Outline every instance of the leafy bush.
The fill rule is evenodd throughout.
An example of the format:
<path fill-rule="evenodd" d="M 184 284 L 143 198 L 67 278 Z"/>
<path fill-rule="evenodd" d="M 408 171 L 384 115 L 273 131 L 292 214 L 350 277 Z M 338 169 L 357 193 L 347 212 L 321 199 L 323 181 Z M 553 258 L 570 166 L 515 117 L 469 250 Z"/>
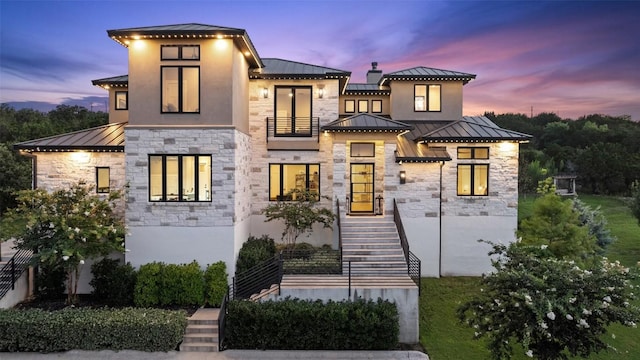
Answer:
<path fill-rule="evenodd" d="M 134 302 L 136 306 L 143 307 L 148 307 L 156 305 L 160 303 L 159 299 L 160 279 L 160 273 L 164 263 L 153 262 L 140 266 L 134 291 Z"/>
<path fill-rule="evenodd" d="M 228 348 L 237 349 L 335 350 L 378 350 L 393 349 L 397 344 L 399 331 L 398 314 L 395 304 L 380 300 L 376 302 L 363 300 L 323 303 L 319 301 L 312 302 L 295 299 L 282 301 L 257 303 L 248 301 L 230 301 L 228 309 L 226 335 Z"/>
<path fill-rule="evenodd" d="M 92 295 L 99 301 L 111 306 L 131 306 L 134 302 L 133 298 L 136 281 L 136 272 L 130 263 L 121 265 L 119 260 L 105 258 L 100 261 L 95 263 L 91 267 L 93 277 L 89 284 L 93 287 Z"/>
<path fill-rule="evenodd" d="M 211 307 L 219 307 L 224 296 L 228 291 L 228 283 L 227 281 L 228 275 L 226 271 L 226 263 L 219 261 L 207 267 L 204 274 L 204 278 L 205 304 Z"/>
<path fill-rule="evenodd" d="M 577 198 L 573 200 L 573 208 L 578 214 L 581 224 L 587 228 L 590 235 L 595 236 L 597 244 L 600 248 L 599 252 L 604 252 L 608 245 L 615 241 L 615 236 L 611 235 L 610 231 L 607 227 L 607 221 L 600 210 L 600 206 L 594 209 Z"/>
<path fill-rule="evenodd" d="M 137 309 L 133 308 L 113 309 L 93 309 L 81 308 L 49 312 L 38 309 L 22 310 L 0 310 L 0 352 L 55 352 L 73 350 L 100 350 L 104 349 L 115 350 L 163 351 L 175 350 L 183 338 L 187 322 L 186 313 L 182 311 L 172 311 L 157 309 Z"/>
<path fill-rule="evenodd" d="M 35 278 L 36 297 L 39 299 L 56 299 L 64 297 L 65 284 L 67 273 L 62 266 L 44 264 L 39 266 Z"/>
<path fill-rule="evenodd" d="M 248 239 L 241 248 L 238 255 L 238 259 L 236 263 L 236 275 L 240 274 L 253 267 L 275 256 L 276 252 L 276 248 L 274 240 L 267 235 L 263 235 L 262 237 L 258 238 L 251 236 Z"/>

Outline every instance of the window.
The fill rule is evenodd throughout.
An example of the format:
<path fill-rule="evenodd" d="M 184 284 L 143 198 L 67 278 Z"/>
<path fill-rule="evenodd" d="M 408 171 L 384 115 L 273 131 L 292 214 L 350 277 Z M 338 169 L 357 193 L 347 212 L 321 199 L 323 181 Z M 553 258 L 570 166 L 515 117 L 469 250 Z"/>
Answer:
<path fill-rule="evenodd" d="M 211 201 L 211 155 L 149 155 L 149 201 L 175 201 L 180 202 Z"/>
<path fill-rule="evenodd" d="M 110 193 L 110 167 L 96 167 L 96 193 Z"/>
<path fill-rule="evenodd" d="M 414 111 L 419 112 L 430 111 L 428 112 L 441 111 L 441 85 L 430 84 L 432 85 L 414 85 Z"/>
<path fill-rule="evenodd" d="M 375 143 L 351 143 L 350 149 L 350 153 L 351 157 L 375 157 Z"/>
<path fill-rule="evenodd" d="M 128 108 L 128 91 L 116 91 L 115 94 L 115 110 L 127 110 Z"/>
<path fill-rule="evenodd" d="M 382 113 L 382 100 L 372 100 L 371 103 L 371 112 L 374 113 Z"/>
<path fill-rule="evenodd" d="M 457 194 L 460 196 L 488 196 L 488 178 L 489 164 L 460 164 L 457 168 L 458 173 Z"/>
<path fill-rule="evenodd" d="M 355 100 L 345 100 L 345 113 L 354 113 L 355 111 Z"/>
<path fill-rule="evenodd" d="M 320 168 L 319 164 L 270 164 L 270 168 L 269 172 L 270 176 L 270 180 L 269 201 L 282 201 L 295 200 L 295 193 L 290 193 L 294 190 L 302 191 L 306 189 L 312 192 L 316 192 L 319 200 L 319 172 Z"/>
<path fill-rule="evenodd" d="M 200 60 L 200 49 L 199 45 L 161 45 L 161 60 Z"/>
<path fill-rule="evenodd" d="M 199 67 L 163 66 L 161 71 L 162 95 L 162 113 L 198 113 L 200 109 L 199 103 L 200 99 L 199 71 Z"/>
<path fill-rule="evenodd" d="M 459 147 L 457 150 L 457 155 L 458 159 L 489 159 L 489 147 Z"/>
<path fill-rule="evenodd" d="M 275 90 L 276 94 L 275 115 L 276 113 L 275 124 L 275 136 L 312 136 L 311 115 L 312 114 L 311 87 L 284 87 L 276 86 Z"/>
<path fill-rule="evenodd" d="M 367 113 L 368 111 L 368 100 L 358 100 L 358 112 L 361 113 Z"/>

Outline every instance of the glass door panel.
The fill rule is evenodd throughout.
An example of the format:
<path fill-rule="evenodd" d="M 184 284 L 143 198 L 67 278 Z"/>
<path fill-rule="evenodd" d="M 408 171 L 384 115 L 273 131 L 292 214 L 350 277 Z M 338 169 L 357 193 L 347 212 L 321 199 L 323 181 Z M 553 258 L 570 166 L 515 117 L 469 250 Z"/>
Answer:
<path fill-rule="evenodd" d="M 365 164 L 351 164 L 351 194 L 350 196 L 351 202 L 350 206 L 351 212 L 374 213 L 374 164 L 367 163 Z"/>

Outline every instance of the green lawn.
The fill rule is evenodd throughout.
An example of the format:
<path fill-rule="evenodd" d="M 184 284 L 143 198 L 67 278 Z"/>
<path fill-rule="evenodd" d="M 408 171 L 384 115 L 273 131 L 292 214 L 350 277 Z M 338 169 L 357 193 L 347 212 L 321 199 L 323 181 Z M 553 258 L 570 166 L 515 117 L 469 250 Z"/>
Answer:
<path fill-rule="evenodd" d="M 491 359 L 489 354 L 483 341 L 472 340 L 473 330 L 459 323 L 455 314 L 458 306 L 479 291 L 479 278 L 465 277 L 454 277 L 450 278 L 422 278 L 422 293 L 420 301 L 420 341 L 432 360 L 458 360 Z M 610 260 L 618 260 L 625 265 L 635 267 L 640 258 L 640 228 L 622 199 L 611 197 L 581 195 L 580 199 L 592 207 L 600 206 L 602 212 L 606 217 L 612 233 L 618 240 L 609 247 L 607 254 Z M 636 329 L 615 325 L 609 329 L 608 342 L 619 350 L 619 354 L 611 351 L 593 355 L 588 359 L 629 360 L 640 358 L 640 327 Z M 520 219 L 530 214 L 535 196 L 520 197 L 519 212 Z M 516 346 L 513 359 L 528 359 L 521 347 Z M 615 334 L 615 339 L 611 338 L 611 334 Z"/>

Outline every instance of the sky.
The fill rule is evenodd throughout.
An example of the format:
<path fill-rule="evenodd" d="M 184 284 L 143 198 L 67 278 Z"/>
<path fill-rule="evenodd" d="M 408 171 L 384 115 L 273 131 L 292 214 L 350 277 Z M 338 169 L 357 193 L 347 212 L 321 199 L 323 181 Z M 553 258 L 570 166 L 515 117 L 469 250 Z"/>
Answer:
<path fill-rule="evenodd" d="M 9 103 L 17 108 L 76 104 L 98 111 L 105 111 L 107 92 L 91 85 L 91 80 L 127 74 L 127 50 L 107 36 L 106 30 L 134 27 L 190 23 L 198 23 L 246 29 L 261 58 L 273 57 L 352 71 L 351 83 L 365 82 L 365 75 L 374 60 L 384 73 L 420 66 L 472 73 L 478 76 L 464 87 L 464 115 L 480 115 L 486 112 L 536 114 L 550 112 L 572 119 L 591 114 L 626 115 L 640 122 L 640 1 L 441 1 L 419 0 L 371 1 L 360 0 L 301 1 L 176 1 L 139 0 L 135 1 L 0 1 L 0 103 Z"/>

